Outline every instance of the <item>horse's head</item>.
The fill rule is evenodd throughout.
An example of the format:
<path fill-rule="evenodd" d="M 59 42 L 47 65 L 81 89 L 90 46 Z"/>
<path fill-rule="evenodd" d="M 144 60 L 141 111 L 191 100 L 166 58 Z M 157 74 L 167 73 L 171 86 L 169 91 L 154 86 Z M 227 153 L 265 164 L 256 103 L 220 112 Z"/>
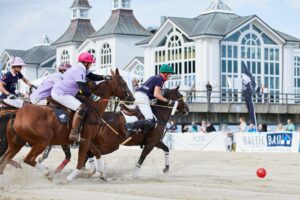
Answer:
<path fill-rule="evenodd" d="M 117 68 L 115 72 L 111 70 L 111 80 L 101 81 L 98 85 L 93 82 L 88 82 L 88 86 L 94 94 L 95 94 L 101 97 L 108 98 L 112 96 L 118 97 L 119 99 L 132 102 L 134 101 L 134 98 L 126 83 L 119 73 L 119 72 Z"/>
<path fill-rule="evenodd" d="M 178 111 L 180 114 L 187 115 L 189 113 L 189 109 L 187 104 L 184 101 L 183 95 L 179 92 L 179 87 L 181 86 L 176 87 L 178 88 L 172 89 L 164 89 L 163 92 L 163 96 L 168 99 L 170 99 L 174 101 L 178 101 L 177 113 Z"/>
<path fill-rule="evenodd" d="M 115 96 L 122 100 L 129 101 L 129 102 L 133 102 L 135 99 L 132 94 L 132 93 L 128 87 L 126 82 L 124 80 L 120 74 L 118 69 L 116 69 L 116 71 L 111 70 L 111 79 L 112 77 L 111 83 L 111 87 L 113 96 Z"/>

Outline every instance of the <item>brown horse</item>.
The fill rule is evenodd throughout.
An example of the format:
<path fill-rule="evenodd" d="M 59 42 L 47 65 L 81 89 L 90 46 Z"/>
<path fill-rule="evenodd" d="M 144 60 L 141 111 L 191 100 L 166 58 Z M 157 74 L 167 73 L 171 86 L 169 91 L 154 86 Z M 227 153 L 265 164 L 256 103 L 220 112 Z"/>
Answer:
<path fill-rule="evenodd" d="M 70 129 L 67 125 L 58 123 L 55 114 L 51 108 L 46 106 L 27 105 L 18 110 L 17 110 L 15 119 L 10 121 L 7 130 L 8 149 L 0 161 L 0 174 L 3 174 L 6 165 L 21 149 L 27 141 L 31 146 L 31 150 L 24 159 L 24 162 L 36 168 L 46 175 L 49 175 L 49 170 L 44 166 L 35 161 L 38 155 L 42 153 L 48 145 L 65 145 L 70 144 L 68 137 Z M 89 110 L 85 123 L 83 124 L 81 136 L 86 140 L 80 144 L 77 168 L 68 176 L 67 180 L 72 180 L 77 174 L 84 164 L 86 154 L 90 146 L 91 142 L 96 136 L 102 124 L 101 117 L 108 103 L 107 99 L 108 99 L 112 96 L 116 96 L 121 99 L 132 100 L 134 99 L 126 83 L 120 75 L 117 69 L 115 74 L 112 70 L 112 80 L 105 81 L 95 86 L 92 92 L 97 95 L 102 97 L 102 101 L 96 103 L 86 98 L 85 101 Z"/>
<path fill-rule="evenodd" d="M 157 104 L 152 106 L 152 110 L 157 119 L 157 123 L 155 128 L 146 133 L 134 134 L 129 142 L 124 145 L 129 146 L 144 146 L 143 150 L 136 166 L 133 176 L 137 178 L 140 168 L 144 161 L 147 156 L 153 149 L 155 147 L 161 148 L 165 151 L 166 165 L 164 170 L 165 174 L 169 169 L 169 151 L 168 147 L 161 142 L 165 132 L 165 127 L 171 116 L 172 108 L 174 107 L 167 106 L 165 102 L 158 101 Z M 98 167 L 98 171 L 105 177 L 105 171 L 103 161 L 103 159 L 101 159 L 101 155 L 109 154 L 118 149 L 120 144 L 124 142 L 125 138 L 125 119 L 122 113 L 118 111 L 109 122 L 102 127 L 94 142 L 95 147 L 101 151 L 99 152 L 93 152 L 97 159 Z M 178 102 L 177 113 L 184 114 L 188 114 L 189 110 L 187 104 L 183 101 L 183 97 L 178 90 L 179 86 L 175 89 L 171 90 L 166 89 L 164 95 L 167 99 L 171 99 Z"/>

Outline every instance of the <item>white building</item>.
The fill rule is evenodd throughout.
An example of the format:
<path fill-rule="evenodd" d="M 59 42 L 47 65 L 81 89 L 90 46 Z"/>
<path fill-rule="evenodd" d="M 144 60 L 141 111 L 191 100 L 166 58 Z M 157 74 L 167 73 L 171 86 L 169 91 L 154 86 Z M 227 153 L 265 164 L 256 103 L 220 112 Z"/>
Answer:
<path fill-rule="evenodd" d="M 66 62 L 72 64 L 77 63 L 76 59 L 80 53 L 88 51 L 94 55 L 96 62 L 93 67 L 94 70 L 99 70 L 103 74 L 110 73 L 110 69 L 116 67 L 122 69 L 136 56 L 143 56 L 143 49 L 134 45 L 152 34 L 144 28 L 136 19 L 131 8 L 131 0 L 112 0 L 112 13 L 105 25 L 95 32 L 88 17 L 88 12 L 91 7 L 87 0 L 75 0 L 71 8 L 73 14 L 72 17 L 71 24 L 66 32 L 54 44 L 57 48 L 57 62 L 62 63 Z"/>
<path fill-rule="evenodd" d="M 235 80 L 242 75 L 242 62 L 246 62 L 248 67 L 256 79 L 257 84 L 264 84 L 275 101 L 279 98 L 279 93 L 296 92 L 300 93 L 300 39 L 296 38 L 272 28 L 256 15 L 242 17 L 237 15 L 221 0 L 214 0 L 202 14 L 194 18 L 190 18 L 168 17 L 159 29 L 154 35 L 139 43 L 137 45 L 145 49 L 144 56 L 145 78 L 157 73 L 161 64 L 167 63 L 173 66 L 176 72 L 169 84 L 170 87 L 182 83 L 187 86 L 196 85 L 196 90 L 205 90 L 205 86 L 208 81 L 213 85 L 215 91 L 219 91 L 225 97 L 231 93 L 232 96 L 237 95 L 238 88 Z"/>

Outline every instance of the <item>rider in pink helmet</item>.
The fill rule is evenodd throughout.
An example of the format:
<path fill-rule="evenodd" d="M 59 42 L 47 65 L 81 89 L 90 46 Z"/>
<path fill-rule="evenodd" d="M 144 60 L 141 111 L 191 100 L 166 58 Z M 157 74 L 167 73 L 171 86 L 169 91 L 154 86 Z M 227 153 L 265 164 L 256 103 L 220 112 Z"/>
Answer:
<path fill-rule="evenodd" d="M 63 75 L 63 80 L 55 84 L 51 92 L 51 97 L 56 101 L 75 112 L 73 119 L 71 132 L 69 136 L 69 141 L 80 141 L 80 134 L 81 126 L 87 112 L 86 106 L 79 101 L 76 97 L 75 97 L 79 91 L 81 94 L 90 98 L 96 102 L 102 99 L 101 98 L 91 93 L 88 88 L 86 84 L 86 77 L 92 81 L 109 80 L 111 79 L 110 76 L 103 76 L 94 74 L 88 71 L 92 64 L 95 63 L 95 60 L 91 54 L 87 52 L 79 54 L 78 60 L 78 64 L 73 66 L 67 71 Z"/>
<path fill-rule="evenodd" d="M 22 58 L 18 57 L 14 57 L 11 63 L 11 67 L 10 71 L 3 75 L 2 79 L 0 81 L 0 93 L 1 91 L 0 99 L 4 99 L 3 101 L 7 104 L 11 105 L 12 106 L 20 108 L 24 104 L 23 100 L 17 98 L 16 95 L 16 86 L 18 82 L 19 79 L 22 79 L 30 88 L 34 86 L 21 74 L 22 67 L 26 65 Z"/>

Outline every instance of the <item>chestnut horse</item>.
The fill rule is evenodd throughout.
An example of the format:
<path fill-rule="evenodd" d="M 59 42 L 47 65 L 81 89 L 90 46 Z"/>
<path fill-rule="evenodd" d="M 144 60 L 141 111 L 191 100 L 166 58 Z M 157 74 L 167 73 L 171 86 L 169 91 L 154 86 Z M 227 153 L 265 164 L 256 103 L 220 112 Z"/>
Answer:
<path fill-rule="evenodd" d="M 49 175 L 49 169 L 35 161 L 38 155 L 42 153 L 48 145 L 64 145 L 71 144 L 68 138 L 71 129 L 64 124 L 60 124 L 57 120 L 55 114 L 51 108 L 47 106 L 26 105 L 18 110 L 17 110 L 15 118 L 10 120 L 7 129 L 7 134 L 8 148 L 4 155 L 0 161 L 0 175 L 3 174 L 6 165 L 21 149 L 27 141 L 31 146 L 31 150 L 24 159 L 25 163 L 34 167 L 46 175 Z M 116 96 L 121 99 L 131 100 L 135 99 L 128 88 L 126 83 L 120 75 L 118 69 L 115 72 L 111 71 L 113 80 L 105 81 L 95 86 L 92 92 L 97 95 L 102 97 L 101 101 L 96 103 L 87 98 L 84 98 L 89 111 L 88 112 L 87 116 L 82 128 L 81 137 L 86 140 L 80 143 L 77 167 L 67 178 L 67 180 L 72 180 L 83 166 L 87 152 L 90 147 L 91 142 L 96 136 L 99 130 L 102 125 L 101 118 L 108 103 L 108 99 L 112 96 Z"/>
<path fill-rule="evenodd" d="M 165 128 L 167 123 L 170 119 L 173 107 L 168 106 L 166 103 L 159 101 L 158 100 L 156 105 L 152 105 L 152 110 L 157 119 L 157 124 L 155 128 L 146 133 L 133 134 L 130 141 L 125 144 L 127 146 L 142 146 L 144 147 L 140 157 L 136 165 L 133 176 L 137 178 L 140 168 L 144 161 L 147 156 L 153 149 L 155 147 L 161 148 L 165 151 L 166 159 L 166 164 L 164 172 L 167 172 L 169 168 L 169 151 L 168 147 L 161 142 L 165 132 Z M 125 138 L 125 119 L 122 113 L 119 112 L 114 115 L 112 119 L 100 129 L 100 132 L 93 141 L 96 148 L 94 149 L 99 149 L 101 151 L 95 152 L 92 151 L 97 158 L 98 163 L 98 171 L 105 177 L 105 170 L 103 162 L 103 159 L 101 159 L 101 155 L 109 154 L 117 150 L 120 144 L 124 142 Z M 188 114 L 189 110 L 187 104 L 183 101 L 183 97 L 178 90 L 179 86 L 177 88 L 172 90 L 166 89 L 164 91 L 164 97 L 178 102 L 177 113 L 182 114 Z"/>

